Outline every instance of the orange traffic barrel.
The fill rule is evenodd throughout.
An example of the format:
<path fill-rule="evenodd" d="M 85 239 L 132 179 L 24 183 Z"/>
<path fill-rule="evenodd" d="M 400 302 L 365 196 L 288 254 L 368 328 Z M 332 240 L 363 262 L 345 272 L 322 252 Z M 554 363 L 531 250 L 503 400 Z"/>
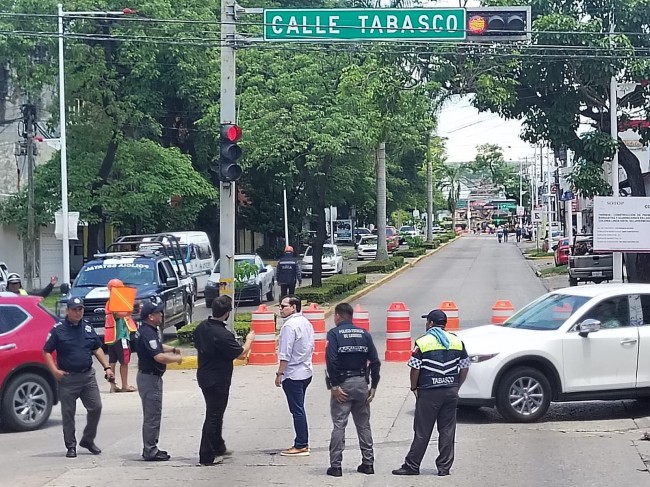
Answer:
<path fill-rule="evenodd" d="M 369 318 L 369 312 L 361 309 L 361 307 L 358 303 L 354 309 L 352 323 L 357 327 L 365 329 L 367 331 L 369 331 L 369 325 L 370 327 Z"/>
<path fill-rule="evenodd" d="M 446 325 L 445 330 L 450 331 L 455 331 L 460 330 L 459 310 L 456 304 L 452 301 L 444 301 L 440 304 L 438 309 L 442 310 L 447 316 L 448 321 Z"/>
<path fill-rule="evenodd" d="M 273 365 L 277 364 L 278 360 L 276 349 L 276 329 L 275 314 L 271 311 L 262 303 L 252 314 L 251 329 L 255 332 L 256 336 L 255 340 L 252 344 L 248 360 L 248 363 L 252 365 Z"/>
<path fill-rule="evenodd" d="M 385 361 L 391 361 L 406 362 L 410 358 L 412 345 L 411 332 L 411 325 L 410 321 L 409 310 L 405 304 L 400 302 L 393 302 L 387 310 L 386 329 L 386 344 Z"/>
<path fill-rule="evenodd" d="M 314 330 L 314 351 L 312 359 L 312 364 L 324 364 L 326 355 L 326 332 L 325 311 L 315 303 L 311 303 L 307 308 L 302 308 L 302 315 L 311 322 Z"/>
<path fill-rule="evenodd" d="M 508 318 L 514 314 L 514 308 L 511 302 L 507 300 L 497 300 L 495 304 L 492 308 L 492 317 L 491 324 L 501 324 L 505 322 Z"/>

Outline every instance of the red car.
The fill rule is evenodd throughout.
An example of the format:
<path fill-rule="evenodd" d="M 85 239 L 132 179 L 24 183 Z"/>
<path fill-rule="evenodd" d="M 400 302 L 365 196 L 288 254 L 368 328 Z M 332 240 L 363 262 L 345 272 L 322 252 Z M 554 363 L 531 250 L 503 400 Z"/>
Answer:
<path fill-rule="evenodd" d="M 556 266 L 568 265 L 570 247 L 568 238 L 563 238 L 559 240 L 558 244 L 554 246 L 554 260 Z"/>
<path fill-rule="evenodd" d="M 45 364 L 42 349 L 48 334 L 58 319 L 41 304 L 42 297 L 30 296 L 20 296 L 7 292 L 0 292 L 0 419 L 6 428 L 16 431 L 30 431 L 40 428 L 49 418 L 53 405 L 58 402 L 57 386 L 56 381 Z"/>
<path fill-rule="evenodd" d="M 389 252 L 393 251 L 399 248 L 400 242 L 400 238 L 396 228 L 392 226 L 386 226 L 387 249 Z"/>

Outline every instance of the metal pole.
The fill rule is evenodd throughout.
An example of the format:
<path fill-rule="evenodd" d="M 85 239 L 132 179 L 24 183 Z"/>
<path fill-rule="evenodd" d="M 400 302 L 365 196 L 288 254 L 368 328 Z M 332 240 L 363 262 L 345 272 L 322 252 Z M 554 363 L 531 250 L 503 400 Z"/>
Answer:
<path fill-rule="evenodd" d="M 287 194 L 286 187 L 284 187 L 283 190 L 283 194 L 284 216 L 284 225 L 285 243 L 285 247 L 289 245 L 288 219 L 287 198 Z"/>
<path fill-rule="evenodd" d="M 547 235 L 549 242 L 549 249 L 552 244 L 551 240 L 552 230 L 552 195 L 551 186 L 552 188 L 551 179 L 551 169 L 550 150 L 547 146 L 546 152 L 547 174 L 547 206 L 547 231 Z"/>
<path fill-rule="evenodd" d="M 566 236 L 569 240 L 569 244 L 572 245 L 573 241 L 573 217 L 572 213 L 573 211 L 572 207 L 573 203 L 573 198 L 565 202 L 565 212 Z M 572 168 L 572 160 L 569 154 L 567 152 L 567 168 Z M 568 189 L 572 194 L 571 189 L 569 185 Z"/>
<path fill-rule="evenodd" d="M 62 279 L 62 283 L 70 283 L 70 258 L 69 235 L 68 198 L 67 154 L 66 120 L 65 84 L 64 61 L 64 45 L 63 6 L 59 2 L 58 7 L 58 25 L 59 81 L 60 129 L 60 148 L 61 170 L 61 196 L 62 230 L 63 234 L 62 243 L 62 262 L 63 266 Z"/>
<path fill-rule="evenodd" d="M 334 218 L 333 207 L 334 206 L 330 205 L 330 242 L 333 246 L 334 244 Z"/>
<path fill-rule="evenodd" d="M 27 237 L 24 244 L 25 250 L 25 268 L 24 276 L 27 289 L 34 290 L 35 265 L 36 261 L 35 248 L 35 243 L 36 239 L 35 234 L 34 195 L 34 184 L 33 180 L 34 162 L 34 128 L 36 116 L 36 109 L 34 105 L 27 105 L 23 106 L 26 140 L 26 157 L 28 168 L 28 204 L 27 227 Z"/>
<path fill-rule="evenodd" d="M 522 161 L 520 157 L 519 164 L 519 205 L 522 209 L 523 207 L 523 178 L 522 171 L 523 173 Z M 519 223 L 520 227 L 522 226 L 523 222 L 523 215 L 519 215 Z"/>
<path fill-rule="evenodd" d="M 427 227 L 426 234 L 427 242 L 433 242 L 433 236 L 432 226 L 433 220 L 433 175 L 431 155 L 431 138 L 429 135 L 427 146 L 427 157 L 426 161 L 427 183 Z"/>
<path fill-rule="evenodd" d="M 235 38 L 236 34 L 235 13 L 236 4 L 235 0 L 221 0 L 221 46 L 220 109 L 220 120 L 222 124 L 231 123 L 236 123 L 236 103 Z M 227 295 L 234 299 L 235 232 L 235 212 L 236 184 L 232 182 L 220 182 L 220 295 Z M 234 317 L 232 312 L 228 320 L 228 324 L 231 328 Z"/>
<path fill-rule="evenodd" d="M 617 83 L 616 78 L 612 76 L 610 84 L 610 133 L 612 138 L 616 143 L 616 150 L 613 157 L 611 167 L 611 184 L 614 198 L 620 197 L 619 190 L 618 138 L 617 109 L 618 102 L 617 97 Z M 613 278 L 612 282 L 622 282 L 622 252 L 613 252 Z"/>

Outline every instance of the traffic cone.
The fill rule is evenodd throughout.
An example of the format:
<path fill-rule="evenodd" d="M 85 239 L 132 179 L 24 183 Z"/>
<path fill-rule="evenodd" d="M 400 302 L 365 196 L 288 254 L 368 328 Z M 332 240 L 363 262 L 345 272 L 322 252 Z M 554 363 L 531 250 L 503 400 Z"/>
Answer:
<path fill-rule="evenodd" d="M 389 361 L 406 362 L 410 358 L 412 341 L 411 336 L 411 325 L 410 321 L 409 310 L 404 303 L 398 302 L 393 302 L 387 310 L 386 329 L 386 344 L 385 361 Z"/>
<path fill-rule="evenodd" d="M 324 364 L 326 355 L 326 332 L 325 311 L 315 303 L 313 303 L 307 307 L 302 309 L 302 315 L 311 322 L 314 330 L 314 351 L 312 359 L 312 364 Z"/>
<path fill-rule="evenodd" d="M 504 323 L 508 318 L 514 314 L 514 308 L 511 302 L 507 300 L 497 300 L 495 304 L 492 308 L 492 318 L 491 323 L 497 325 Z"/>
<path fill-rule="evenodd" d="M 248 359 L 248 365 L 273 365 L 277 364 L 278 360 L 276 349 L 276 329 L 275 314 L 271 311 L 262 303 L 252 314 L 251 329 L 255 332 L 256 337 L 251 346 L 251 350 Z"/>
<path fill-rule="evenodd" d="M 443 311 L 447 316 L 447 323 L 445 327 L 445 331 L 456 331 L 460 330 L 459 310 L 456 304 L 452 301 L 444 301 L 439 305 L 439 309 Z"/>
<path fill-rule="evenodd" d="M 369 325 L 370 327 L 369 318 L 369 312 L 361 309 L 361 305 L 357 304 L 354 311 L 352 322 L 354 325 L 367 331 L 369 331 Z"/>

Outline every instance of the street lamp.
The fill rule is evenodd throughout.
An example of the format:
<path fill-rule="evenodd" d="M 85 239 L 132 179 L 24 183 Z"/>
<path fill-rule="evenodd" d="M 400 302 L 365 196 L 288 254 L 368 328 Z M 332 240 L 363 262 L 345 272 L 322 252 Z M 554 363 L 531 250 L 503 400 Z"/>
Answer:
<path fill-rule="evenodd" d="M 61 204 L 63 239 L 63 266 L 62 283 L 69 283 L 70 279 L 70 260 L 69 237 L 68 190 L 67 161 L 66 116 L 65 87 L 64 58 L 64 28 L 63 21 L 65 17 L 83 16 L 86 17 L 101 17 L 125 15 L 136 13 L 127 7 L 120 11 L 87 11 L 65 12 L 61 3 L 58 3 L 58 53 L 59 83 L 60 118 L 60 148 L 61 170 Z"/>

